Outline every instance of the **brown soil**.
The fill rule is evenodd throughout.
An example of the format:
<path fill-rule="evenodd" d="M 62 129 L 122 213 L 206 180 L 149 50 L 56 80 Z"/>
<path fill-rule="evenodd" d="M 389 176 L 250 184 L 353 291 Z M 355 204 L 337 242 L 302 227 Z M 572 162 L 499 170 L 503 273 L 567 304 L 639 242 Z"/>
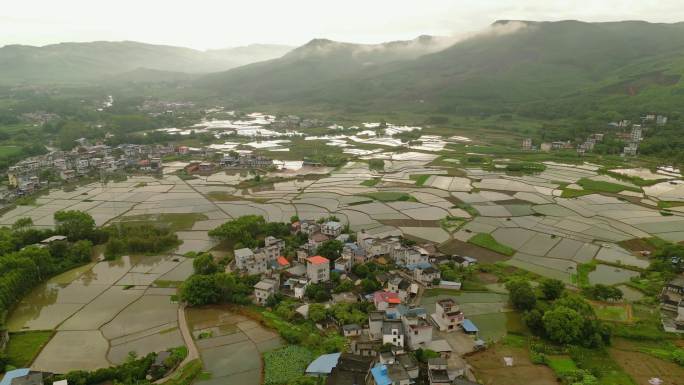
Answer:
<path fill-rule="evenodd" d="M 528 350 L 521 348 L 506 347 L 498 344 L 484 351 L 476 353 L 467 357 L 466 360 L 473 367 L 476 377 L 485 385 L 547 385 L 558 384 L 558 380 L 552 370 L 546 366 L 540 365 L 534 365 L 530 360 Z M 503 360 L 504 357 L 513 357 L 513 366 L 506 367 Z"/>
<path fill-rule="evenodd" d="M 620 340 L 616 340 L 613 345 L 609 350 L 611 356 L 624 370 L 628 374 L 634 379 L 637 384 L 648 384 L 649 379 L 656 377 L 663 380 L 663 385 L 684 385 L 684 368 L 674 363 L 662 360 L 640 352 L 636 351 L 637 346 L 628 341 Z"/>
<path fill-rule="evenodd" d="M 510 257 L 500 254 L 473 244 L 454 239 L 453 239 L 440 246 L 440 251 L 446 254 L 453 254 L 477 258 L 480 263 L 493 263 L 510 259 Z"/>
<path fill-rule="evenodd" d="M 486 284 L 488 284 L 497 283 L 499 280 L 497 276 L 490 273 L 481 272 L 477 273 L 477 278 L 482 282 Z"/>
<path fill-rule="evenodd" d="M 619 243 L 619 245 L 633 252 L 647 251 L 652 252 L 656 250 L 653 246 L 644 240 L 639 238 L 633 238 L 635 239 L 626 240 Z"/>

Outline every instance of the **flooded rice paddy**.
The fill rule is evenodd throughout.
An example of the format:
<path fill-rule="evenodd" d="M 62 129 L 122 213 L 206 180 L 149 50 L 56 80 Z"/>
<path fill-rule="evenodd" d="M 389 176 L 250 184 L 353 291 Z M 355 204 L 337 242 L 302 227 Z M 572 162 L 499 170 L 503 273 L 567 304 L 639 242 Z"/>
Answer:
<path fill-rule="evenodd" d="M 192 261 L 179 256 L 188 251 L 210 250 L 217 244 L 206 232 L 229 219 L 251 214 L 263 216 L 267 221 L 288 221 L 293 214 L 307 220 L 334 215 L 353 230 L 382 236 L 402 234 L 411 238 L 442 244 L 455 254 L 467 253 L 485 260 L 504 260 L 508 264 L 571 284 L 578 265 L 596 260 L 633 268 L 645 268 L 650 261 L 618 246 L 617 242 L 654 236 L 677 242 L 684 241 L 684 213 L 674 210 L 671 216 L 663 216 L 655 205 L 659 199 L 684 202 L 684 185 L 678 179 L 643 188 L 643 196 L 626 199 L 596 194 L 561 199 L 561 183 L 574 184 L 583 178 L 604 179 L 592 165 L 573 166 L 547 162 L 545 171 L 535 175 L 513 176 L 477 168 L 461 168 L 457 176 L 449 176 L 444 168 L 430 164 L 437 155 L 417 149 L 406 152 L 376 151 L 367 156 L 385 158 L 385 171 L 371 171 L 365 161 L 352 162 L 315 179 L 291 179 L 252 188 L 237 188 L 243 178 L 221 173 L 185 181 L 169 173 L 160 178 L 130 177 L 127 181 L 81 186 L 72 191 L 54 190 L 38 199 L 35 205 L 18 207 L 0 215 L 0 225 L 11 225 L 19 218 L 30 217 L 38 228 L 54 227 L 53 214 L 60 210 L 84 210 L 101 226 L 130 217 L 166 214 L 188 215 L 192 223 L 176 233 L 183 242 L 172 256 L 133 257 L 87 265 L 53 278 L 33 290 L 8 317 L 9 330 L 56 330 L 56 335 L 35 360 L 34 369 L 58 372 L 79 368 L 90 369 L 121 362 L 130 350 L 143 353 L 182 344 L 177 321 L 177 305 L 170 300 L 174 290 L 153 287 L 155 281 L 182 281 L 192 273 Z M 207 316 L 192 314 L 195 330 L 211 329 L 212 338 L 197 340 L 208 370 L 215 374 L 210 381 L 247 381 L 255 371 L 259 353 L 280 343 L 271 333 L 238 316 L 225 320 L 210 310 Z M 462 306 L 483 322 L 501 323 L 505 300 L 499 297 L 496 301 L 465 301 Z M 590 276 L 592 283 L 620 284 L 629 281 L 634 271 L 601 264 Z M 475 247 L 462 247 L 477 233 L 489 233 L 497 242 L 516 250 L 511 257 Z M 447 216 L 462 218 L 463 226 L 442 227 L 440 222 Z M 429 175 L 420 186 L 416 184 L 416 175 Z M 405 200 L 380 199 L 389 196 L 408 196 Z M 361 184 L 370 179 L 379 179 L 373 187 Z M 249 353 L 234 355 L 237 348 Z M 78 340 L 78 344 L 63 341 Z"/>

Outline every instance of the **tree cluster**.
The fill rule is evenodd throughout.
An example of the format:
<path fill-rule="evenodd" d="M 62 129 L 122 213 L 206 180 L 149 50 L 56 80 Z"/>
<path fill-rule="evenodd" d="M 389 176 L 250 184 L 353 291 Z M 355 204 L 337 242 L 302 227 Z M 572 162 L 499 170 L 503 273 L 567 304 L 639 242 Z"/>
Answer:
<path fill-rule="evenodd" d="M 0 228 L 0 314 L 4 313 L 14 305 L 35 286 L 46 279 L 76 266 L 90 261 L 92 252 L 92 243 L 88 240 L 79 240 L 75 242 L 63 241 L 52 242 L 48 247 L 39 247 L 34 244 L 54 234 L 51 230 L 38 230 L 30 228 L 31 220 L 20 219 L 12 229 L 6 227 Z"/>
<path fill-rule="evenodd" d="M 562 282 L 555 280 L 546 280 L 540 285 L 540 289 L 546 301 L 539 301 L 534 290 L 528 281 L 519 279 L 509 281 L 506 285 L 511 303 L 515 308 L 524 312 L 523 318 L 529 329 L 535 334 L 559 344 L 568 345 L 581 345 L 587 347 L 601 347 L 610 343 L 611 331 L 609 327 L 598 320 L 591 305 L 578 295 L 564 292 Z"/>
<path fill-rule="evenodd" d="M 169 228 L 156 226 L 150 223 L 137 224 L 133 223 L 122 223 L 108 226 L 104 229 L 109 237 L 105 247 L 105 256 L 108 258 L 114 258 L 121 255 L 129 253 L 143 254 L 160 253 L 168 250 L 180 244 L 180 242 L 176 234 Z"/>
<path fill-rule="evenodd" d="M 252 215 L 247 215 L 227 222 L 209 231 L 209 235 L 224 240 L 235 242 L 235 248 L 237 249 L 245 247 L 250 248 L 255 248 L 263 245 L 263 239 L 267 236 L 273 236 L 279 238 L 284 238 L 286 242 L 286 247 L 295 247 L 307 240 L 297 236 L 290 236 L 290 227 L 287 223 L 277 222 L 266 222 L 262 216 Z"/>

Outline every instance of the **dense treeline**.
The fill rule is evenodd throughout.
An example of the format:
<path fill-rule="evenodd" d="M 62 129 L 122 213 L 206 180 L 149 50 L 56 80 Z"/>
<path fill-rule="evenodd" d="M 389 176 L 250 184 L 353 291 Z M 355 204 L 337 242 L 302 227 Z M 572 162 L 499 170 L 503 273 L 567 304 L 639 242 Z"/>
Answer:
<path fill-rule="evenodd" d="M 164 361 L 161 367 L 153 366 L 158 353 L 150 353 L 140 358 L 136 357 L 134 354 L 130 354 L 128 358 L 123 364 L 115 366 L 89 371 L 78 370 L 69 372 L 64 375 L 58 376 L 54 379 L 66 379 L 69 384 L 80 385 L 92 385 L 105 383 L 124 384 L 150 384 L 154 381 L 162 377 L 171 370 L 175 368 L 187 355 L 187 347 L 174 348 L 170 350 L 171 355 Z"/>
<path fill-rule="evenodd" d="M 611 329 L 605 324 L 598 320 L 592 306 L 579 295 L 564 292 L 564 286 L 562 282 L 550 279 L 543 282 L 540 287 L 542 298 L 538 298 L 529 281 L 518 279 L 508 281 L 506 287 L 510 294 L 510 301 L 515 308 L 524 312 L 524 320 L 531 332 L 541 337 L 562 345 L 579 345 L 590 348 L 599 348 L 610 344 L 611 336 Z"/>
<path fill-rule="evenodd" d="M 120 223 L 108 226 L 103 230 L 107 233 L 108 239 L 105 248 L 105 257 L 112 258 L 130 253 L 137 254 L 143 254 L 158 253 L 166 251 L 180 244 L 178 237 L 171 229 L 164 227 L 160 227 L 149 224 Z"/>
<path fill-rule="evenodd" d="M 76 237 L 67 241 L 55 241 L 46 247 L 41 247 L 34 244 L 52 235 L 57 234 L 64 223 L 59 221 L 57 217 L 64 219 L 63 212 L 59 212 L 54 215 L 58 224 L 56 231 L 46 230 L 39 230 L 31 228 L 32 223 L 30 219 L 24 218 L 18 220 L 12 228 L 0 227 L 0 314 L 4 315 L 26 294 L 39 283 L 52 276 L 84 263 L 90 261 L 93 243 L 88 239 Z"/>
<path fill-rule="evenodd" d="M 255 248 L 264 245 L 264 238 L 267 236 L 272 236 L 285 240 L 285 245 L 284 255 L 288 256 L 293 256 L 295 251 L 298 246 L 306 242 L 307 238 L 306 234 L 291 234 L 290 225 L 286 223 L 278 222 L 266 222 L 262 216 L 252 215 L 246 215 L 225 223 L 212 230 L 209 231 L 209 235 L 225 241 L 233 242 L 235 249 L 246 247 L 249 248 Z"/>
<path fill-rule="evenodd" d="M 181 285 L 180 292 L 180 296 L 182 300 L 194 306 L 198 306 L 210 304 L 223 303 L 248 304 L 253 290 L 253 286 L 260 280 L 259 276 L 241 276 L 230 273 L 223 272 L 225 267 L 223 262 L 216 262 L 211 254 L 206 253 L 198 255 L 193 262 L 194 274 L 190 277 Z"/>

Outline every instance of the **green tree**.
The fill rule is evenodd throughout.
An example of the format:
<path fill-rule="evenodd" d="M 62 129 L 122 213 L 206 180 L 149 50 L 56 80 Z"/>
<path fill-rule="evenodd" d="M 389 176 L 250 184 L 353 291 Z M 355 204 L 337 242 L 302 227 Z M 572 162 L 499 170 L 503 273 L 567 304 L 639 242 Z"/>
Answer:
<path fill-rule="evenodd" d="M 209 275 L 218 272 L 218 266 L 214 259 L 212 254 L 208 253 L 203 253 L 194 258 L 193 263 L 193 267 L 195 274 L 205 275 Z"/>
<path fill-rule="evenodd" d="M 25 230 L 33 226 L 33 221 L 31 217 L 23 217 L 18 219 L 14 222 L 12 226 L 12 230 L 21 231 Z"/>
<path fill-rule="evenodd" d="M 554 300 L 560 297 L 565 289 L 565 285 L 562 281 L 555 279 L 546 279 L 541 282 L 540 288 L 543 294 L 545 299 L 550 300 Z"/>
<path fill-rule="evenodd" d="M 339 258 L 343 247 L 343 242 L 336 240 L 329 240 L 322 243 L 317 249 L 316 253 L 332 261 L 333 261 Z"/>
<path fill-rule="evenodd" d="M 84 239 L 89 239 L 93 234 L 95 227 L 95 221 L 89 214 L 81 211 L 73 210 L 67 211 L 57 211 L 54 215 L 54 219 L 56 223 L 56 233 L 64 235 L 72 242 Z"/>
<path fill-rule="evenodd" d="M 529 282 L 521 279 L 515 279 L 517 280 L 512 280 L 506 283 L 506 288 L 509 292 L 509 299 L 514 307 L 519 310 L 529 310 L 535 307 L 536 301 L 536 296 Z"/>
<path fill-rule="evenodd" d="M 309 305 L 308 318 L 314 322 L 319 323 L 326 319 L 328 314 L 327 310 L 323 304 L 314 303 Z"/>
<path fill-rule="evenodd" d="M 194 275 L 189 278 L 181 285 L 180 296 L 182 300 L 193 306 L 197 306 L 216 303 L 221 299 L 221 292 L 218 286 L 217 286 L 215 277 L 211 275 Z"/>
<path fill-rule="evenodd" d="M 543 317 L 544 328 L 548 338 L 555 342 L 563 344 L 578 343 L 582 335 L 583 319 L 579 313 L 573 309 L 563 306 L 557 306 L 546 312 Z"/>

